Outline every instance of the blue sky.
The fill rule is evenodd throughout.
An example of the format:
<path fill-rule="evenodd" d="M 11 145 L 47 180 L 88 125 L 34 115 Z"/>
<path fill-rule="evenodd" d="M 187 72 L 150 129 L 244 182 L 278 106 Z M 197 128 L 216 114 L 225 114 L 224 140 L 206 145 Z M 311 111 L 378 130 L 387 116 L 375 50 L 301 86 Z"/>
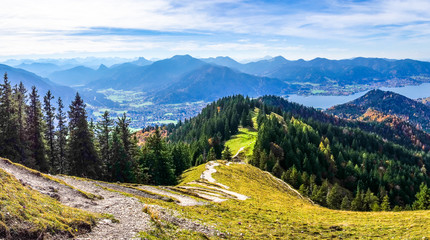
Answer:
<path fill-rule="evenodd" d="M 354 1 L 323 0 L 283 1 L 279 0 L 265 1 L 209 0 L 183 0 L 179 1 L 163 0 L 73 0 L 3 0 L 0 18 L 0 59 L 17 58 L 64 58 L 94 56 L 99 57 L 128 57 L 164 58 L 179 54 L 189 54 L 196 57 L 230 56 L 238 60 L 256 59 L 267 56 L 276 56 L 281 55 L 288 59 L 311 59 L 317 57 L 336 59 L 350 58 L 359 56 L 370 57 L 430 59 L 430 1 L 424 0 L 400 1 L 396 0 Z"/>

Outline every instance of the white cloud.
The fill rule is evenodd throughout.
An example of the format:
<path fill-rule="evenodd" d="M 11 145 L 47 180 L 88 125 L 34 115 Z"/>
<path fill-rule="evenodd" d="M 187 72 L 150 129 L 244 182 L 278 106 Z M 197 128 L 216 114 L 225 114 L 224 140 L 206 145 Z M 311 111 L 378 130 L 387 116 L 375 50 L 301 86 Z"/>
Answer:
<path fill-rule="evenodd" d="M 341 52 L 353 48 L 360 48 L 364 49 L 370 45 L 376 50 L 378 45 L 384 46 L 406 46 L 412 42 L 427 46 L 430 35 L 430 2 L 426 0 L 384 0 L 361 2 L 348 2 L 337 0 L 328 1 L 328 7 L 324 11 L 316 9 L 309 10 L 304 8 L 290 9 L 285 5 L 255 3 L 251 1 L 227 0 L 205 0 L 193 1 L 153 0 L 149 1 L 137 0 L 38 0 L 3 0 L 0 18 L 0 56 L 77 53 L 82 52 L 91 53 L 110 52 L 157 51 L 164 52 L 187 51 L 201 53 L 227 53 L 237 51 L 246 56 L 253 53 L 242 53 L 251 50 L 254 54 L 275 53 L 302 52 L 305 56 L 307 49 L 315 49 L 322 43 L 324 49 L 344 49 L 340 51 L 331 51 L 326 53 Z M 212 34 L 205 37 L 184 36 L 179 40 L 171 36 L 78 36 L 69 34 L 82 32 L 95 27 L 138 29 L 146 29 L 160 31 L 191 32 L 211 32 Z M 430 54 L 429 50 L 423 50 L 425 54 Z"/>

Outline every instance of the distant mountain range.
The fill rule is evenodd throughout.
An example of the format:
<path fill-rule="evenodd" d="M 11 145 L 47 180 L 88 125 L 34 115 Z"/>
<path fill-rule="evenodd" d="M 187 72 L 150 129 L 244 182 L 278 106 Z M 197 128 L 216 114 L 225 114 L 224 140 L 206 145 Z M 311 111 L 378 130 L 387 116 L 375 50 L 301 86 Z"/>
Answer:
<path fill-rule="evenodd" d="M 22 69 L 16 68 L 11 67 L 6 65 L 0 64 L 0 72 L 3 77 L 3 73 L 7 73 L 12 86 L 17 85 L 21 82 L 24 84 L 28 91 L 29 91 L 32 86 L 36 86 L 39 94 L 42 98 L 48 90 L 52 90 L 51 91 L 55 97 L 61 97 L 65 105 L 68 105 L 74 98 L 77 90 L 69 87 L 60 85 L 53 82 L 46 78 L 43 78 L 35 74 Z M 90 91 L 83 90 L 79 91 L 81 95 L 87 103 L 96 106 L 106 106 L 104 105 L 114 106 L 117 104 L 105 98 L 104 94 L 100 94 Z"/>
<path fill-rule="evenodd" d="M 290 82 L 324 83 L 330 81 L 342 84 L 364 84 L 376 81 L 384 81 L 396 78 L 407 78 L 419 76 L 430 77 L 430 63 L 426 62 L 408 59 L 402 60 L 392 60 L 380 58 L 357 58 L 345 60 L 331 60 L 323 58 L 318 58 L 308 61 L 302 60 L 290 61 L 280 56 L 268 60 L 264 60 L 243 64 L 239 63 L 228 57 L 221 57 L 203 60 L 212 63 L 233 68 L 246 73 L 261 76 L 275 78 Z"/>
<path fill-rule="evenodd" d="M 114 65 L 108 68 L 104 64 L 97 69 L 80 66 L 65 70 L 56 71 L 48 75 L 49 79 L 59 84 L 70 86 L 82 86 L 87 89 L 97 90 L 110 88 L 120 90 L 130 90 L 144 92 L 153 98 L 153 102 L 187 102 L 203 100 L 208 101 L 231 94 L 248 94 L 252 96 L 267 94 L 281 94 L 295 92 L 300 89 L 300 85 L 308 83 L 317 83 L 323 86 L 329 84 L 336 85 L 373 84 L 390 80 L 407 78 L 410 82 L 420 78 L 430 79 L 430 63 L 412 60 L 394 60 L 375 58 L 358 58 L 347 60 L 330 60 L 322 58 L 318 58 L 308 61 L 302 60 L 290 61 L 280 56 L 273 58 L 242 64 L 228 57 L 197 59 L 187 55 L 179 55 L 171 58 L 153 62 L 143 58 L 130 62 Z"/>
<path fill-rule="evenodd" d="M 229 57 L 222 57 L 197 59 L 188 55 L 178 55 L 171 58 L 153 62 L 144 58 L 124 63 L 125 59 L 103 59 L 110 64 L 94 66 L 95 63 L 99 63 L 103 60 L 98 58 L 46 60 L 42 62 L 22 61 L 18 67 L 45 77 L 57 84 L 76 88 L 81 91 L 95 92 L 104 89 L 129 90 L 146 93 L 154 102 L 165 103 L 173 103 L 199 101 L 211 101 L 217 98 L 233 94 L 243 94 L 253 96 L 268 94 L 274 94 L 278 95 L 301 92 L 310 93 L 312 89 L 311 84 L 318 84 L 322 87 L 327 86 L 335 86 L 364 85 L 371 87 L 377 84 L 382 85 L 387 81 L 403 83 L 405 79 L 408 84 L 426 82 L 430 81 L 430 63 L 408 59 L 404 60 L 394 60 L 378 58 L 357 58 L 345 60 L 330 60 L 322 58 L 318 58 L 308 61 L 302 60 L 290 61 L 280 56 L 249 63 L 240 63 Z M 15 64 L 20 62 L 10 61 Z"/>
<path fill-rule="evenodd" d="M 329 108 L 326 112 L 343 118 L 352 119 L 371 119 L 372 117 L 370 113 L 375 113 L 377 115 L 383 114 L 388 116 L 391 115 L 410 123 L 415 126 L 421 126 L 424 130 L 429 131 L 430 129 L 430 107 L 420 102 L 408 98 L 404 96 L 390 91 L 372 90 L 363 96 L 350 102 Z"/>

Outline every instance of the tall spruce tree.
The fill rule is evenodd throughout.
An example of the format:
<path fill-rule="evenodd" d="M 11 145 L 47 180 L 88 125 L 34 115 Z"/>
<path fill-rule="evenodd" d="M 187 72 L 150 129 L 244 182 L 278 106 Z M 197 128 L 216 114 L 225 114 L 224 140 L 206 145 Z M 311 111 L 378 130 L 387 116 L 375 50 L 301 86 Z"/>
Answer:
<path fill-rule="evenodd" d="M 26 131 L 27 121 L 27 107 L 26 103 L 27 95 L 27 91 L 25 87 L 21 81 L 19 86 L 14 88 L 14 100 L 16 104 L 17 118 L 17 128 L 18 132 L 19 144 L 20 163 L 26 164 L 28 157 L 29 151 L 28 147 Z"/>
<path fill-rule="evenodd" d="M 126 182 L 129 175 L 131 174 L 130 170 L 128 155 L 120 138 L 120 130 L 118 126 L 116 126 L 113 132 L 112 137 L 112 158 L 111 156 L 112 165 L 109 167 L 112 175 L 111 176 L 111 181 L 113 181 Z"/>
<path fill-rule="evenodd" d="M 113 122 L 108 111 L 105 111 L 102 116 L 102 118 L 97 124 L 97 138 L 99 143 L 100 153 L 102 167 L 103 179 L 109 180 L 112 175 L 111 171 L 112 165 L 111 166 L 112 158 L 112 138 L 111 134 L 112 130 Z"/>
<path fill-rule="evenodd" d="M 58 165 L 56 150 L 55 143 L 55 127 L 54 123 L 55 119 L 55 108 L 52 104 L 52 99 L 53 101 L 54 97 L 49 89 L 48 91 L 44 97 L 44 103 L 43 107 L 44 113 L 44 118 L 46 123 L 45 136 L 47 144 L 47 149 L 48 161 L 51 167 L 51 171 L 54 173 L 57 173 Z"/>
<path fill-rule="evenodd" d="M 3 84 L 0 84 L 0 155 L 7 158 L 11 159 L 13 161 L 19 161 L 19 138 L 17 122 L 17 116 L 16 105 L 13 98 L 12 93 L 12 88 L 8 79 L 7 72 L 4 75 L 4 80 Z"/>
<path fill-rule="evenodd" d="M 70 106 L 70 109 L 68 113 L 69 117 L 69 138 L 67 150 L 68 161 L 70 164 L 70 173 L 73 175 L 92 178 L 98 178 L 100 171 L 100 164 L 93 140 L 92 132 L 90 131 L 85 108 L 86 106 L 78 92 Z"/>
<path fill-rule="evenodd" d="M 57 124 L 56 139 L 57 139 L 56 143 L 58 166 L 57 172 L 61 174 L 67 173 L 66 172 L 68 168 L 66 154 L 67 137 L 68 133 L 67 124 L 66 114 L 63 109 L 64 109 L 64 105 L 60 96 L 57 101 L 58 107 L 58 111 L 56 116 Z"/>
<path fill-rule="evenodd" d="M 30 102 L 27 113 L 27 132 L 29 147 L 29 159 L 28 166 L 39 170 L 43 172 L 49 172 L 49 167 L 48 162 L 46 156 L 46 150 L 44 138 L 44 124 L 43 117 L 41 109 L 41 104 L 39 100 L 39 96 L 36 87 L 32 85 L 31 91 L 29 97 Z"/>
<path fill-rule="evenodd" d="M 158 128 L 157 128 L 154 134 L 149 137 L 146 144 L 147 151 L 143 152 L 146 154 L 145 158 L 147 158 L 147 162 L 149 166 L 149 171 L 153 174 L 152 178 L 154 183 L 157 184 L 166 185 L 175 183 L 174 169 L 173 169 L 171 156 L 169 154 L 165 141 L 162 137 L 160 132 Z"/>

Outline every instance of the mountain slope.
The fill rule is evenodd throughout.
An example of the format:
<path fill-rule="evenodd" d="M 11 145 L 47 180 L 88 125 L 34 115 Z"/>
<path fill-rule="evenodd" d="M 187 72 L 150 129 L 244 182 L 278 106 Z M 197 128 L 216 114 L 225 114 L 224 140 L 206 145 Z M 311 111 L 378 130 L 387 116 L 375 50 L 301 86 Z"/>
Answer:
<path fill-rule="evenodd" d="M 283 182 L 266 172 L 260 170 L 248 164 L 221 164 L 216 169 L 213 176 L 217 182 L 229 186 L 231 190 L 250 197 L 251 198 L 243 202 L 235 201 L 226 201 L 215 207 L 211 206 L 199 206 L 187 211 L 187 215 L 195 219 L 201 219 L 206 223 L 217 226 L 217 229 L 223 232 L 228 231 L 231 238 L 256 239 L 279 238 L 303 239 L 308 238 L 392 238 L 424 237 L 428 235 L 429 226 L 424 223 L 430 222 L 428 211 L 384 212 L 357 212 L 332 210 L 315 205 L 304 199 Z M 201 173 L 197 167 L 185 173 L 186 182 L 198 179 Z"/>
<path fill-rule="evenodd" d="M 424 104 L 408 98 L 399 94 L 393 92 L 377 90 L 372 90 L 356 100 L 340 105 L 335 106 L 327 110 L 327 113 L 336 115 L 340 117 L 347 118 L 356 119 L 363 115 L 370 108 L 378 111 L 382 113 L 396 116 L 417 126 L 422 126 L 422 128 L 428 131 L 430 128 L 430 107 Z"/>
<path fill-rule="evenodd" d="M 178 56 L 180 55 L 167 59 L 158 61 L 146 66 L 139 66 L 131 63 L 127 63 L 108 69 L 102 76 L 86 85 L 87 87 L 95 89 L 105 89 L 110 88 L 124 90 L 149 91 L 158 90 L 166 85 L 176 81 L 185 74 L 206 64 L 205 62 L 191 57 L 188 55 Z"/>
<path fill-rule="evenodd" d="M 20 68 L 30 72 L 32 72 L 40 76 L 45 77 L 56 71 L 59 71 L 65 69 L 64 66 L 61 67 L 52 63 L 42 63 L 34 62 L 32 63 L 23 63 L 17 66 L 16 67 L 16 68 Z"/>
<path fill-rule="evenodd" d="M 56 200 L 35 190 L 19 181 L 13 176 L 0 168 L 0 239 L 39 239 L 72 237 L 79 234 L 89 231 L 94 224 L 97 216 L 77 209 L 65 206 Z M 4 159 L 0 159 L 4 163 L 12 165 L 13 164 Z"/>
<path fill-rule="evenodd" d="M 71 87 L 79 85 L 84 85 L 95 79 L 99 77 L 101 73 L 104 69 L 101 69 L 101 71 L 94 70 L 94 69 L 82 66 L 78 66 L 73 68 L 65 70 L 53 72 L 48 77 L 50 80 L 58 84 L 67 86 L 71 86 Z"/>
<path fill-rule="evenodd" d="M 209 58 L 201 59 L 201 60 L 210 64 L 214 64 L 216 65 L 223 66 L 235 69 L 240 69 L 242 65 L 242 64 L 227 56 L 225 57 L 217 56 L 219 57 L 213 58 Z"/>
<path fill-rule="evenodd" d="M 65 105 L 68 105 L 74 98 L 77 90 L 66 86 L 59 85 L 50 81 L 49 79 L 41 77 L 33 73 L 26 71 L 22 69 L 15 68 L 5 65 L 0 64 L 0 74 L 7 73 L 12 86 L 17 85 L 22 82 L 29 92 L 32 86 L 36 86 L 39 96 L 43 97 L 49 89 L 56 98 L 61 97 Z M 113 106 L 116 104 L 109 100 L 105 98 L 104 95 L 100 94 L 90 91 L 83 90 L 79 92 L 84 99 L 88 104 L 99 106 L 103 106 L 108 105 Z"/>
<path fill-rule="evenodd" d="M 211 101 L 226 96 L 239 94 L 246 95 L 250 97 L 255 97 L 267 94 L 280 94 L 290 89 L 290 86 L 277 79 L 258 77 L 236 71 L 226 67 L 207 65 L 187 74 L 182 78 L 167 88 L 154 93 L 153 96 L 156 102 L 163 103 L 194 102 L 192 101 Z"/>

